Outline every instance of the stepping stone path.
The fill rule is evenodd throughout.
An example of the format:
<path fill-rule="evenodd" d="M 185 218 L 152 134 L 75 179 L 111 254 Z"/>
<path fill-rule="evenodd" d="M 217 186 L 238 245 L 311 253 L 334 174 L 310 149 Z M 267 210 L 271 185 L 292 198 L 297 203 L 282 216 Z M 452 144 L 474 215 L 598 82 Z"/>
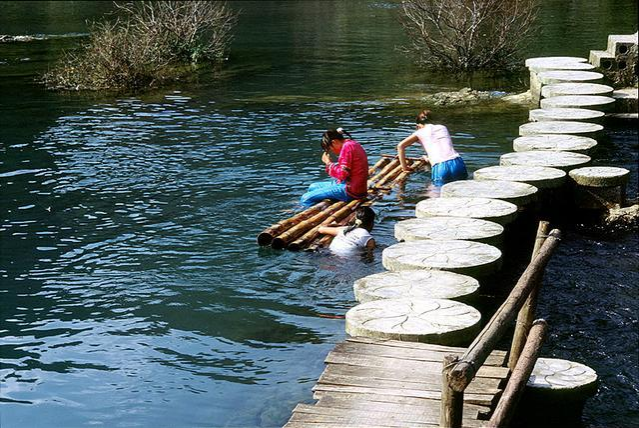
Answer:
<path fill-rule="evenodd" d="M 446 241 L 426 240 L 403 242 L 390 246 L 382 251 L 382 262 L 385 268 L 391 271 L 420 270 L 429 269 L 444 270 L 471 276 L 476 278 L 486 276 L 495 273 L 501 268 L 502 254 L 498 248 L 485 244 L 471 241 L 455 240 Z"/>
<path fill-rule="evenodd" d="M 455 301 L 443 299 L 385 299 L 360 304 L 350 309 L 346 314 L 346 331 L 348 335 L 384 339 L 391 339 L 453 346 L 469 343 L 479 331 L 481 315 L 478 310 L 468 305 Z"/>
<path fill-rule="evenodd" d="M 559 96 L 541 99 L 540 106 L 545 109 L 548 108 L 584 108 L 603 111 L 605 112 L 611 110 L 614 104 L 615 98 L 597 95 L 567 95 L 565 96 Z"/>
<path fill-rule="evenodd" d="M 441 189 L 441 198 L 456 197 L 479 197 L 499 199 L 512 203 L 519 206 L 524 206 L 536 200 L 537 196 L 537 188 L 529 184 L 510 181 L 489 181 L 467 180 L 462 180 L 445 184 Z M 532 153 L 555 153 L 553 152 L 529 152 Z"/>
<path fill-rule="evenodd" d="M 541 57 L 529 58 L 525 60 L 525 66 L 529 68 L 539 68 L 541 67 L 549 69 L 555 69 L 562 65 L 576 63 L 583 63 L 588 61 L 588 58 L 565 56 L 555 56 L 551 57 Z"/>
<path fill-rule="evenodd" d="M 436 270 L 416 270 L 410 271 L 392 272 L 388 271 L 367 276 L 354 281 L 354 292 L 356 300 L 362 303 L 375 300 L 405 298 L 421 298 L 450 299 L 469 298 L 475 295 L 479 289 L 479 282 L 472 277 L 451 272 Z"/>
<path fill-rule="evenodd" d="M 595 371 L 589 367 L 582 364 L 562 359 L 544 358 L 539 358 L 536 363 L 527 384 L 527 388 L 540 392 L 544 391 L 550 393 L 554 397 L 570 398 L 574 400 L 585 399 L 592 395 L 596 392 L 597 380 L 597 375 Z"/>
<path fill-rule="evenodd" d="M 513 165 L 511 166 L 495 166 L 482 168 L 474 172 L 473 178 L 480 181 L 487 180 L 498 180 L 522 182 L 535 186 L 539 189 L 556 188 L 562 186 L 566 180 L 566 172 L 560 169 L 537 166 Z"/>
<path fill-rule="evenodd" d="M 584 166 L 590 162 L 591 158 L 587 155 L 565 151 L 529 151 L 525 152 L 517 152 L 504 154 L 500 158 L 500 165 L 519 165 L 542 166 L 561 169 L 565 171 Z"/>
<path fill-rule="evenodd" d="M 574 57 L 539 57 L 535 58 L 527 59 L 525 63 L 530 71 L 530 92 L 532 97 L 535 102 L 538 102 L 541 96 L 542 83 L 539 77 L 539 73 L 544 71 L 565 69 L 580 70 L 589 70 L 593 68 L 591 64 L 588 64 L 586 58 Z"/>
<path fill-rule="evenodd" d="M 594 83 L 582 83 L 567 82 L 563 83 L 559 83 L 542 86 L 541 93 L 542 97 L 546 98 L 558 96 L 573 95 L 590 95 L 611 96 L 614 90 L 611 86 Z"/>
<path fill-rule="evenodd" d="M 551 108 L 547 109 L 534 109 L 529 112 L 529 120 L 534 122 L 549 121 L 585 121 L 596 122 L 602 120 L 605 115 L 604 112 L 582 108 Z"/>
<path fill-rule="evenodd" d="M 468 240 L 480 242 L 500 247 L 503 242 L 503 236 L 504 228 L 500 224 L 493 222 L 479 219 L 459 217 L 430 217 L 428 218 L 418 218 L 410 219 L 398 222 L 395 226 L 395 237 L 400 241 L 412 241 L 429 239 L 432 240 Z"/>
<path fill-rule="evenodd" d="M 629 177 L 630 171 L 624 168 L 614 167 L 584 167 L 569 171 L 570 178 L 580 185 L 592 187 L 611 187 L 623 185 L 627 183 Z"/>
<path fill-rule="evenodd" d="M 603 78 L 603 74 L 597 72 L 587 71 L 557 70 L 542 71 L 538 75 L 540 82 L 544 85 L 569 82 L 598 82 Z"/>
<path fill-rule="evenodd" d="M 513 148 L 515 152 L 534 151 L 569 151 L 582 153 L 586 153 L 592 150 L 597 145 L 597 141 L 591 138 L 587 137 L 562 134 L 547 134 L 543 135 L 535 135 L 516 138 L 513 142 Z"/>
<path fill-rule="evenodd" d="M 575 135 L 591 137 L 597 136 L 604 129 L 602 125 L 597 124 L 572 121 L 545 121 L 543 122 L 533 122 L 524 124 L 519 127 L 519 134 L 522 136 L 526 136 L 542 134 L 561 134 L 565 133 Z"/>
<path fill-rule="evenodd" d="M 417 203 L 416 208 L 416 217 L 421 218 L 435 217 L 440 216 L 477 218 L 491 221 L 503 225 L 511 223 L 517 216 L 517 205 L 497 199 L 473 197 L 448 197 L 446 198 L 434 198 L 426 199 Z"/>

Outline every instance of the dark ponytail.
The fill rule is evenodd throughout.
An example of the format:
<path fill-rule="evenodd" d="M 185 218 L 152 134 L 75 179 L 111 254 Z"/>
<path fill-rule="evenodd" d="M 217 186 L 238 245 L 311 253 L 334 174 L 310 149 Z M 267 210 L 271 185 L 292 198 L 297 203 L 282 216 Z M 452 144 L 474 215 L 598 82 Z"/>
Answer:
<path fill-rule="evenodd" d="M 427 124 L 429 120 L 432 120 L 431 114 L 430 110 L 424 109 L 426 110 L 423 110 L 417 115 L 416 120 L 416 124 L 423 124 L 423 125 Z"/>
<path fill-rule="evenodd" d="M 334 139 L 343 140 L 345 139 L 345 135 L 350 139 L 352 139 L 351 135 L 341 127 L 336 129 L 330 129 L 324 132 L 321 142 L 321 147 L 323 151 L 329 153 L 331 144 Z"/>
<path fill-rule="evenodd" d="M 355 217 L 351 221 L 344 231 L 344 235 L 345 235 L 357 228 L 361 227 L 365 229 L 370 232 L 373 228 L 375 219 L 375 212 L 368 206 L 362 206 L 357 208 L 355 212 Z"/>

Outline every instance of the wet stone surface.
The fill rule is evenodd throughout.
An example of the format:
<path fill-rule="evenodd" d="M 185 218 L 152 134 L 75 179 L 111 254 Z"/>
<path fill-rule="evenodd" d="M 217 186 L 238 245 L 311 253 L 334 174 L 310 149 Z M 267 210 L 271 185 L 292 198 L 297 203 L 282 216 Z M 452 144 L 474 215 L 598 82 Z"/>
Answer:
<path fill-rule="evenodd" d="M 504 154 L 500 158 L 500 165 L 524 165 L 541 166 L 561 169 L 565 171 L 584 166 L 590 162 L 591 158 L 587 155 L 565 151 L 530 151 L 526 152 L 517 152 Z"/>
<path fill-rule="evenodd" d="M 419 218 L 425 218 L 439 216 L 466 217 L 482 219 L 492 221 L 501 225 L 505 225 L 513 221 L 517 215 L 517 205 L 497 199 L 474 197 L 448 197 L 446 198 L 432 198 L 421 201 L 416 206 L 416 216 Z"/>
<path fill-rule="evenodd" d="M 547 134 L 543 135 L 535 135 L 516 138 L 513 142 L 513 150 L 517 152 L 532 151 L 571 151 L 584 154 L 590 151 L 597 146 L 597 141 L 593 138 L 581 136 L 577 136 L 565 134 Z"/>
<path fill-rule="evenodd" d="M 562 170 L 555 168 L 536 166 L 512 165 L 510 166 L 495 166 L 482 168 L 474 172 L 474 179 L 479 181 L 486 180 L 498 180 L 522 182 L 533 185 L 539 189 L 546 188 L 557 188 L 564 184 L 566 180 L 566 172 Z"/>
<path fill-rule="evenodd" d="M 463 180 L 446 184 L 441 189 L 441 198 L 456 197 L 479 197 L 499 199 L 512 203 L 519 206 L 524 206 L 536 200 L 537 196 L 537 188 L 529 184 L 510 181 L 496 181 Z"/>

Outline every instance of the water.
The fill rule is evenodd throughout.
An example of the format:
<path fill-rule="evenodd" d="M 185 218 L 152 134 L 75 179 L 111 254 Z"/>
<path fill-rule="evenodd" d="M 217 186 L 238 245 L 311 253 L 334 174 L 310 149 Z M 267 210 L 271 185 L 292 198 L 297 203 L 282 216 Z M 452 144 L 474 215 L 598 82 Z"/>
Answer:
<path fill-rule="evenodd" d="M 257 232 L 286 216 L 308 184 L 322 177 L 318 146 L 322 130 L 341 124 L 363 143 L 372 159 L 389 152 L 409 132 L 422 95 L 467 86 L 509 92 L 525 89 L 525 75 L 465 80 L 418 71 L 394 47 L 405 42 L 395 19 L 397 2 L 352 1 L 236 2 L 231 5 L 243 11 L 229 64 L 219 75 L 204 72 L 197 80 L 143 95 L 85 95 L 48 93 L 32 81 L 61 51 L 82 39 L 69 37 L 0 46 L 0 191 L 3 201 L 0 209 L 1 421 L 3 427 L 159 426 L 266 427 L 283 425 L 296 403 L 311 400 L 311 388 L 323 369 L 323 357 L 345 336 L 342 315 L 353 305 L 352 282 L 362 276 L 381 271 L 381 249 L 393 243 L 395 221 L 413 216 L 414 204 L 426 193 L 427 175 L 413 178 L 404 190 L 376 206 L 379 221 L 374 232 L 380 246 L 372 258 L 345 262 L 325 254 L 280 252 L 255 246 Z M 637 238 L 632 234 L 602 240 L 576 228 L 566 231 L 566 237 L 549 268 L 539 313 L 550 322 L 551 334 L 542 354 L 578 361 L 593 367 L 601 377 L 600 393 L 586 407 L 587 426 L 639 426 L 637 343 Z M 590 49 L 604 49 L 607 34 L 635 32 L 637 4 L 629 1 L 584 2 L 547 1 L 543 13 L 544 30 L 527 55 L 586 55 Z M 499 105 L 453 108 L 438 112 L 454 135 L 471 171 L 498 163 L 499 154 L 511 151 L 512 140 L 527 117 L 526 108 Z M 85 22 L 109 10 L 109 2 L 4 2 L 0 33 L 76 35 L 86 32 Z M 596 163 L 631 168 L 630 196 L 637 196 L 637 131 L 622 126 L 597 154 Z"/>

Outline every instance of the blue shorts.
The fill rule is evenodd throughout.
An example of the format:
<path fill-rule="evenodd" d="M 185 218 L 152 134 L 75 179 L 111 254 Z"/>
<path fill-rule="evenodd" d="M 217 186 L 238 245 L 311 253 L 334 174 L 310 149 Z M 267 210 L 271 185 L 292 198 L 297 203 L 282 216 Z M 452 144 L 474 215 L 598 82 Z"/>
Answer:
<path fill-rule="evenodd" d="M 307 192 L 301 197 L 300 201 L 301 205 L 307 208 L 325 199 L 330 199 L 342 201 L 350 201 L 354 199 L 347 194 L 345 184 L 340 184 L 335 180 L 331 180 L 329 181 L 317 182 L 310 185 Z"/>
<path fill-rule="evenodd" d="M 468 177 L 467 169 L 461 156 L 453 159 L 436 164 L 432 167 L 431 174 L 432 183 L 436 186 L 441 186 L 446 183 L 458 180 L 462 180 Z"/>

